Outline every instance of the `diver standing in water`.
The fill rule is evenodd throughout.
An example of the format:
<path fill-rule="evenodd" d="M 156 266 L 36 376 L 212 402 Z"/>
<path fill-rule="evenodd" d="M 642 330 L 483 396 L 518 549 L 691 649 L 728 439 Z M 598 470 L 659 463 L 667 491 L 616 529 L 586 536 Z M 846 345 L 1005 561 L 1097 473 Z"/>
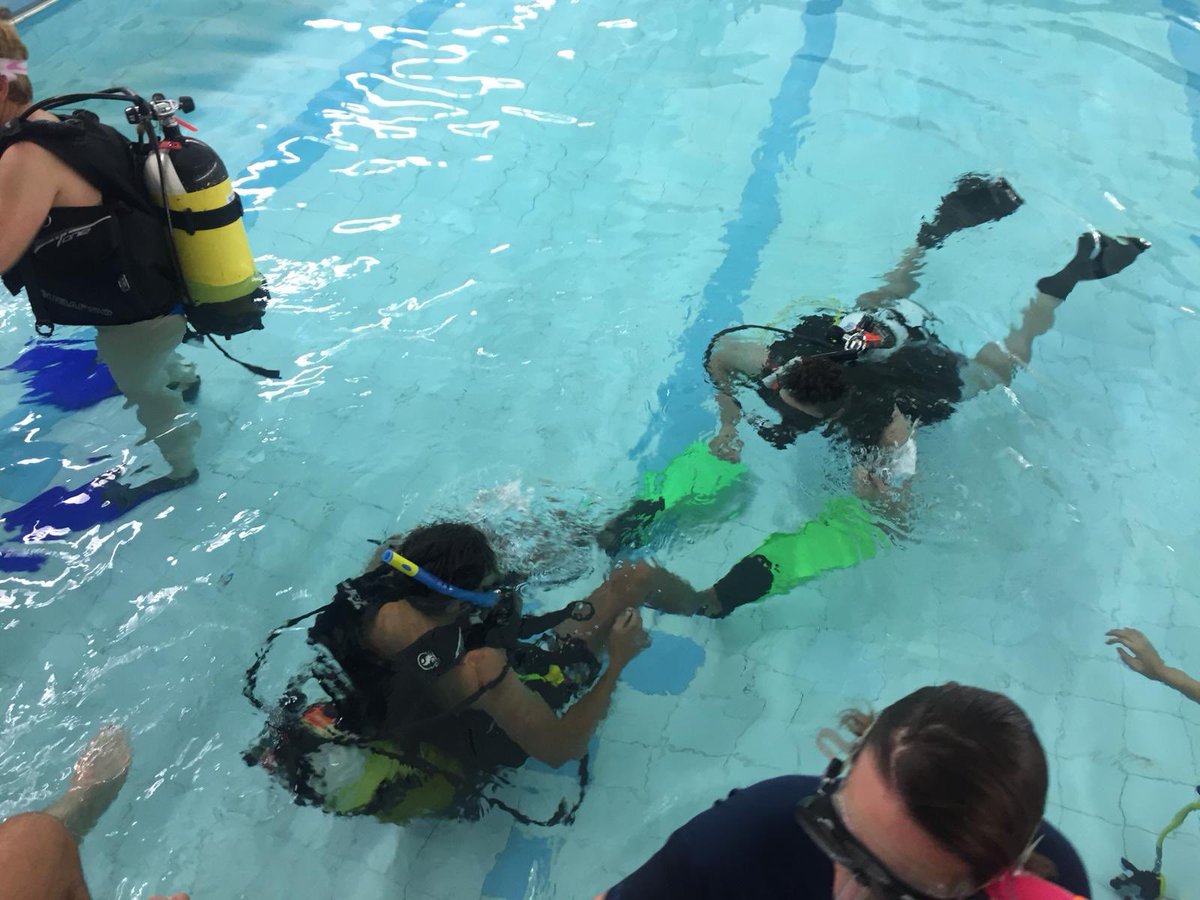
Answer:
<path fill-rule="evenodd" d="M 198 393 L 200 381 L 193 364 L 184 362 L 176 351 L 185 334 L 187 320 L 198 333 L 231 335 L 261 327 L 266 295 L 245 239 L 240 202 L 232 191 L 224 165 L 204 143 L 181 136 L 174 111 L 192 107 L 188 97 L 176 103 L 157 95 L 149 102 L 124 89 L 54 98 L 34 105 L 28 70 L 28 52 L 4 10 L 0 18 L 0 126 L 0 272 L 11 292 L 26 291 L 41 335 L 50 335 L 55 325 L 95 325 L 97 352 L 145 429 L 145 441 L 155 442 L 169 467 L 169 473 L 134 488 L 116 481 L 107 487 L 105 499 L 127 508 L 152 495 L 190 484 L 199 476 L 193 450 L 201 428 L 184 406 Z M 82 109 L 61 120 L 47 109 L 83 99 L 106 99 L 127 102 L 126 117 L 142 131 L 136 144 Z M 247 366 L 260 375 L 269 371 Z"/>
<path fill-rule="evenodd" d="M 960 230 L 999 220 L 1016 211 L 1023 202 L 1005 179 L 968 174 L 942 199 L 932 221 L 923 223 L 913 246 L 879 289 L 860 295 L 850 315 L 806 315 L 790 330 L 754 325 L 734 326 L 715 335 L 704 358 L 705 368 L 715 387 L 721 427 L 709 444 L 693 444 L 650 481 L 653 485 L 639 500 L 606 525 L 600 541 L 611 553 L 638 543 L 646 526 L 661 512 L 680 503 L 710 502 L 743 474 L 737 428 L 743 417 L 738 388 L 751 389 L 780 418 L 772 423 L 759 416 L 746 417 L 756 434 L 780 450 L 802 435 L 813 430 L 850 450 L 854 495 L 834 499 L 801 531 L 774 533 L 701 596 L 699 613 L 718 617 L 769 594 L 784 592 L 823 571 L 850 566 L 874 555 L 889 538 L 863 502 L 893 499 L 917 470 L 916 428 L 947 420 L 960 402 L 998 385 L 1008 385 L 1031 357 L 1034 340 L 1051 329 L 1055 313 L 1078 283 L 1106 278 L 1127 268 L 1150 244 L 1137 237 L 1112 238 L 1093 230 L 1079 236 L 1074 255 L 1061 270 L 1036 282 L 1037 294 L 1024 311 L 1021 325 L 968 358 L 944 345 L 930 327 L 932 318 L 907 298 L 915 291 L 924 254 Z M 766 332 L 771 340 L 740 340 L 746 331 Z"/>

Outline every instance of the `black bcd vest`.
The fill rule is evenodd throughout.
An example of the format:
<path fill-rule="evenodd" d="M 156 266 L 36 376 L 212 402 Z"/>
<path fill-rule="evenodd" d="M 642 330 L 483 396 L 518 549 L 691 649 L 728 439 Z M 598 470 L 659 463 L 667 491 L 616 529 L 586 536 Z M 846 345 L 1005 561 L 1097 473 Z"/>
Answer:
<path fill-rule="evenodd" d="M 143 180 L 144 153 L 117 130 L 100 122 L 94 114 L 81 110 L 58 122 L 17 119 L 0 129 L 0 155 L 16 142 L 27 141 L 46 149 L 102 193 L 102 203 L 94 207 L 53 207 L 23 256 L 2 278 L 13 295 L 25 288 L 40 334 L 51 333 L 54 325 L 121 325 L 163 316 L 183 302 L 184 290 L 175 266 L 170 239 L 161 214 L 150 202 Z"/>

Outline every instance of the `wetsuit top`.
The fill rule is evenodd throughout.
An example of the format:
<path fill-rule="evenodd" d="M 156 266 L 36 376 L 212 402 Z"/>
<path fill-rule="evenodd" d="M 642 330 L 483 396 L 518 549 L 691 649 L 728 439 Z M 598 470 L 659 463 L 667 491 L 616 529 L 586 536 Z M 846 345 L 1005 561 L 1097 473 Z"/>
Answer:
<path fill-rule="evenodd" d="M 764 781 L 733 793 L 677 830 L 651 859 L 608 892 L 608 900 L 660 900 L 664 898 L 770 900 L 785 897 L 800 900 L 830 900 L 833 887 L 833 865 L 796 822 L 793 814 L 799 800 L 816 792 L 821 779 L 808 776 L 785 776 Z M 1037 852 L 1049 858 L 1058 867 L 1057 883 L 1075 893 L 1090 897 L 1087 875 L 1079 856 L 1066 837 L 1043 821 Z"/>
<path fill-rule="evenodd" d="M 0 155 L 15 142 L 35 143 L 61 160 L 101 193 L 102 203 L 93 207 L 53 207 L 27 251 L 2 279 L 13 295 L 25 288 L 40 331 L 51 325 L 121 325 L 162 316 L 173 310 L 182 299 L 182 283 L 178 279 L 164 222 L 150 204 L 132 142 L 85 110 L 79 111 L 59 122 L 17 119 L 0 128 Z"/>
<path fill-rule="evenodd" d="M 962 395 L 961 367 L 965 359 L 948 348 L 924 327 L 911 325 L 899 312 L 889 311 L 876 317 L 893 336 L 892 348 L 869 350 L 844 366 L 849 392 L 840 413 L 833 419 L 821 419 L 807 415 L 784 402 L 777 388 L 768 387 L 760 380 L 796 356 L 830 351 L 831 347 L 827 336 L 831 318 L 820 315 L 805 316 L 792 330 L 791 334 L 772 343 L 768 350 L 768 365 L 760 377 L 757 393 L 781 417 L 778 424 L 759 422 L 755 426 L 760 436 L 780 449 L 790 445 L 798 435 L 820 428 L 825 436 L 858 447 L 876 447 L 897 406 L 909 420 L 930 424 L 948 419 Z"/>

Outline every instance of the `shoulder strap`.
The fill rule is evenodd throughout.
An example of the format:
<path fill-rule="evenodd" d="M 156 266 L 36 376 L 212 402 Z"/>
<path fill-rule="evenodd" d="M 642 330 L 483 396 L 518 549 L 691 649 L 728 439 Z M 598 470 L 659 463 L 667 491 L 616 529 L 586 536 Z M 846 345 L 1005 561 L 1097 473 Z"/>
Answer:
<path fill-rule="evenodd" d="M 157 212 L 139 181 L 135 154 L 137 145 L 115 129 L 99 121 L 98 117 L 86 110 L 78 110 L 59 122 L 18 119 L 5 128 L 12 133 L 0 133 L 0 148 L 21 141 L 32 142 L 53 154 L 100 191 L 106 200 L 123 202 L 132 207 L 153 214 Z M 98 154 L 99 147 L 93 142 L 107 143 L 109 152 Z M 109 165 L 98 164 L 98 156 Z M 122 167 L 124 171 L 112 171 Z"/>
<path fill-rule="evenodd" d="M 91 155 L 82 154 L 63 160 L 110 199 L 119 200 L 136 209 L 156 215 L 158 210 L 150 202 L 136 166 L 136 144 L 110 126 L 106 125 L 86 111 L 76 111 L 68 121 L 78 122 L 84 133 L 94 135 L 99 139 L 111 142 L 123 152 L 127 159 L 128 168 L 124 174 L 112 171 L 106 167 L 98 166 Z"/>

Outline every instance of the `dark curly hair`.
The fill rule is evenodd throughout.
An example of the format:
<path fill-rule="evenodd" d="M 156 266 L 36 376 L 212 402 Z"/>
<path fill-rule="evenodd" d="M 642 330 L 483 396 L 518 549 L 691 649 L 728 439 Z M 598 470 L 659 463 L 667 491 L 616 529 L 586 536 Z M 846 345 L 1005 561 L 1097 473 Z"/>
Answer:
<path fill-rule="evenodd" d="M 455 522 L 441 522 L 419 527 L 405 535 L 391 535 L 373 556 L 367 568 L 368 573 L 382 566 L 382 552 L 389 548 L 416 563 L 423 569 L 454 586 L 470 590 L 478 589 L 482 582 L 497 570 L 497 558 L 486 535 L 473 525 Z M 396 573 L 396 582 L 406 600 L 416 608 L 429 614 L 441 611 L 447 602 L 445 597 L 417 581 Z"/>
<path fill-rule="evenodd" d="M 781 388 L 787 390 L 797 400 L 804 403 L 822 404 L 840 399 L 847 393 L 848 387 L 843 366 L 824 358 L 817 358 L 802 361 L 788 369 L 781 378 L 779 383 Z"/>

